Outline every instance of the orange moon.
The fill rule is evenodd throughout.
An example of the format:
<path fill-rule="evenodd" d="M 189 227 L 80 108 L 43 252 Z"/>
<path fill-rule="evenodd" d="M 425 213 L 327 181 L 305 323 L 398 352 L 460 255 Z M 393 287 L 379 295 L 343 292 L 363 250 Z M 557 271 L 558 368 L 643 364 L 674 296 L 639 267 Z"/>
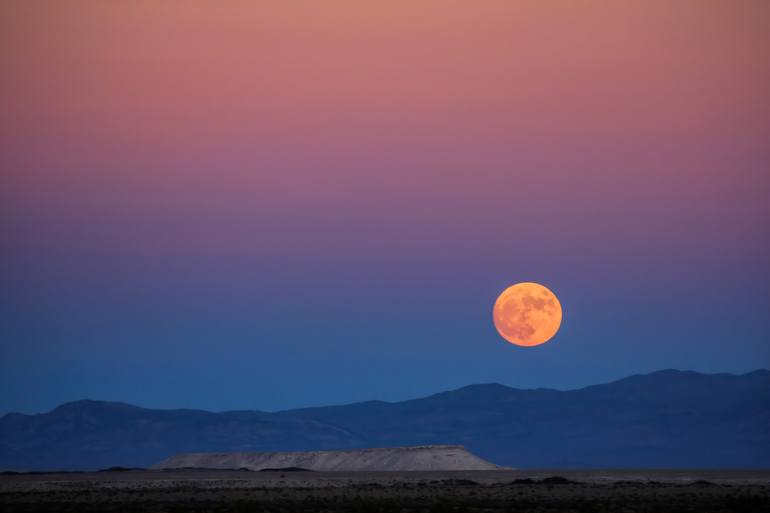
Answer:
<path fill-rule="evenodd" d="M 551 339 L 558 332 L 562 318 L 562 307 L 555 294 L 545 286 L 531 282 L 523 282 L 511 286 L 504 290 L 497 299 L 493 308 L 493 321 L 498 332 L 505 340 L 513 344 L 527 347 L 540 345 Z"/>

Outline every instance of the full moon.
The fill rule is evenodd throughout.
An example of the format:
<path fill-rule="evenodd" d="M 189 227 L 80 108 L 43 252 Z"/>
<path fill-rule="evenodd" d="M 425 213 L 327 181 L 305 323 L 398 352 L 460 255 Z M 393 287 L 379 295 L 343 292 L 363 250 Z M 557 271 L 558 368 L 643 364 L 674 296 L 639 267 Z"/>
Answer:
<path fill-rule="evenodd" d="M 497 299 L 493 308 L 493 321 L 498 332 L 505 340 L 513 344 L 527 347 L 540 345 L 551 339 L 557 332 L 560 326 L 562 318 L 562 310 L 560 302 L 552 291 L 546 287 L 537 283 L 529 282 L 522 282 L 511 286 L 504 290 Z"/>

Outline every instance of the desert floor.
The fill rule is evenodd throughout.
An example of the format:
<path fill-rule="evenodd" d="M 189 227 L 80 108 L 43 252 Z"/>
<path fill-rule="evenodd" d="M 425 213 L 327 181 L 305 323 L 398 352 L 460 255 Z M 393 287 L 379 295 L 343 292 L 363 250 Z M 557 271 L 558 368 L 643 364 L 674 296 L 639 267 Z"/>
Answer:
<path fill-rule="evenodd" d="M 751 513 L 770 512 L 770 471 L 643 470 L 566 470 L 560 469 L 451 472 L 371 472 L 353 473 L 220 471 L 202 470 L 158 471 L 110 471 L 87 473 L 0 474 L 0 511 L 7 512 L 290 512 L 602 512 L 742 512 Z"/>

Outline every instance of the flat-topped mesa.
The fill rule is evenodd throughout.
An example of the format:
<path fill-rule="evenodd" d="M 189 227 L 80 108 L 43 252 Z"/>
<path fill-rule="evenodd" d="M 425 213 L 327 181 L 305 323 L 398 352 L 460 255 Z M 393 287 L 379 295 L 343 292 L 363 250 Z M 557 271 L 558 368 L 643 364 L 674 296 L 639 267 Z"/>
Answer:
<path fill-rule="evenodd" d="M 239 469 L 244 468 L 257 471 L 265 469 L 299 468 L 316 471 L 398 471 L 493 470 L 502 468 L 472 454 L 461 445 L 427 445 L 422 446 L 344 450 L 281 452 L 184 453 L 175 455 L 160 462 L 151 468 L 158 469 L 200 468 L 211 469 Z"/>

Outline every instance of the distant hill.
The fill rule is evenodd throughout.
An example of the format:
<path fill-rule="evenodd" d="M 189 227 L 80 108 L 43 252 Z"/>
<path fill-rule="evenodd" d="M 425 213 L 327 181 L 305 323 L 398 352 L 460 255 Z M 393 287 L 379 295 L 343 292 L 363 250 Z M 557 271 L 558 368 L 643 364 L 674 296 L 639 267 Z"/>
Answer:
<path fill-rule="evenodd" d="M 86 401 L 67 403 L 48 413 L 33 415 L 10 413 L 0 418 L 0 469 L 93 469 L 117 466 L 146 468 L 172 455 L 187 452 L 304 451 L 418 445 L 462 445 L 475 454 L 498 465 L 523 467 L 721 467 L 770 468 L 770 371 L 761 370 L 739 376 L 666 370 L 572 391 L 544 389 L 522 390 L 495 384 L 473 385 L 415 400 L 391 403 L 379 401 L 277 412 L 241 411 L 214 413 L 197 410 L 152 410 L 121 403 Z"/>
<path fill-rule="evenodd" d="M 450 445 L 430 445 L 405 447 L 356 449 L 340 451 L 247 452 L 209 453 L 184 453 L 173 456 L 158 463 L 152 467 L 158 469 L 202 468 L 213 469 L 245 469 L 261 471 L 267 470 L 298 469 L 317 471 L 407 471 L 494 470 L 501 468 L 470 453 L 462 446 Z"/>

